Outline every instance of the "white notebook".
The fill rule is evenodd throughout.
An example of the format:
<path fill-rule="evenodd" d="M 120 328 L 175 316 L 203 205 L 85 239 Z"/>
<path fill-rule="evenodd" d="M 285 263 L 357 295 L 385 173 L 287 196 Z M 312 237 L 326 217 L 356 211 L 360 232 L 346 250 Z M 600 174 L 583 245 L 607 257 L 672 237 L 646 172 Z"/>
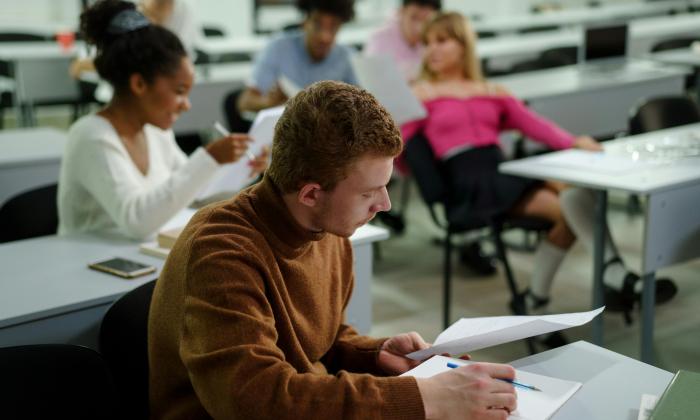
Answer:
<path fill-rule="evenodd" d="M 516 381 L 535 386 L 542 391 L 537 391 L 516 387 L 517 399 L 517 409 L 508 417 L 512 420 L 547 420 L 576 393 L 582 384 L 578 382 L 569 381 L 522 371 L 516 369 Z M 474 362 L 437 355 L 400 376 L 412 376 L 420 378 L 430 377 L 452 369 L 446 364 L 453 363 L 459 365 L 466 365 Z"/>

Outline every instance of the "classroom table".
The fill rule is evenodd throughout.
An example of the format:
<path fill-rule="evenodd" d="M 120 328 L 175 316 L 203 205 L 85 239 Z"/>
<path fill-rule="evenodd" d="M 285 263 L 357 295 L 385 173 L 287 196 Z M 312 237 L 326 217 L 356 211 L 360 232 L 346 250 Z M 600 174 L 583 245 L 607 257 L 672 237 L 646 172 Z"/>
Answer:
<path fill-rule="evenodd" d="M 0 131 L 0 205 L 13 196 L 17 194 L 34 188 L 57 183 L 60 170 L 60 164 L 67 139 L 67 133 L 54 128 L 43 127 L 12 129 Z"/>
<path fill-rule="evenodd" d="M 18 119 L 22 125 L 27 126 L 36 124 L 33 109 L 34 104 L 44 102 L 76 100 L 79 96 L 78 84 L 69 75 L 70 64 L 77 56 L 78 49 L 83 47 L 83 42 L 77 42 L 69 48 L 64 49 L 55 41 L 35 41 L 30 42 L 0 42 L 0 60 L 10 63 L 10 69 L 15 82 L 15 107 Z"/>
<path fill-rule="evenodd" d="M 593 136 L 608 137 L 627 131 L 629 111 L 643 99 L 656 96 L 679 95 L 684 93 L 685 79 L 690 70 L 684 67 L 671 66 L 643 60 L 631 60 L 617 71 L 597 72 L 578 65 L 574 65 L 497 77 L 490 79 L 504 86 L 517 97 L 527 102 L 531 109 L 552 120 L 567 130 L 577 135 L 589 134 Z"/>
<path fill-rule="evenodd" d="M 629 267 L 641 275 L 643 283 L 642 302 L 642 318 L 640 348 L 641 360 L 650 363 L 654 361 L 653 337 L 654 319 L 655 274 L 659 269 L 700 256 L 700 220 L 696 213 L 700 205 L 700 157 L 675 158 L 671 155 L 664 161 L 648 161 L 638 156 L 681 140 L 694 144 L 700 151 L 700 123 L 698 123 L 627 137 L 604 143 L 606 154 L 615 158 L 623 159 L 618 167 L 607 168 L 605 159 L 598 165 L 592 164 L 584 167 L 558 160 L 568 151 L 554 153 L 503 163 L 498 168 L 503 173 L 530 178 L 560 181 L 571 185 L 595 190 L 597 196 L 593 288 L 592 308 L 603 306 L 603 251 L 605 242 L 607 195 L 609 190 L 639 195 L 644 198 L 644 233 L 641 249 L 642 258 L 638 267 Z M 603 329 L 602 316 L 593 321 L 593 342 L 600 345 L 603 340 Z M 636 152 L 639 161 L 633 160 Z"/>
<path fill-rule="evenodd" d="M 525 29 L 551 26 L 564 27 L 578 26 L 606 21 L 621 20 L 626 20 L 665 15 L 671 12 L 678 13 L 685 13 L 690 6 L 700 5 L 699 1 L 677 0 L 668 0 L 656 2 L 639 2 L 623 4 L 609 4 L 596 7 L 574 8 L 536 13 L 532 14 L 485 17 L 474 22 L 475 28 L 479 31 L 494 32 L 498 34 L 512 34 Z"/>
<path fill-rule="evenodd" d="M 552 416 L 550 420 L 598 420 L 621 419 L 636 420 L 642 394 L 661 395 L 673 377 L 672 373 L 638 361 L 584 341 L 579 341 L 565 346 L 510 362 L 517 369 L 534 373 L 583 383 L 582 387 Z"/>
<path fill-rule="evenodd" d="M 96 348 L 100 321 L 110 305 L 121 296 L 144 283 L 156 278 L 164 263 L 163 259 L 139 253 L 139 243 L 116 237 L 83 235 L 67 236 L 53 235 L 8 243 L 0 245 L 0 265 L 3 269 L 0 278 L 0 346 L 48 343 L 70 343 Z M 371 225 L 365 225 L 357 230 L 351 238 L 354 254 L 355 285 L 352 298 L 346 311 L 346 320 L 365 334 L 370 329 L 372 312 L 370 286 L 372 281 L 373 243 L 388 238 L 387 229 Z M 128 280 L 89 269 L 86 264 L 117 256 L 152 265 L 158 268 L 156 274 Z"/>

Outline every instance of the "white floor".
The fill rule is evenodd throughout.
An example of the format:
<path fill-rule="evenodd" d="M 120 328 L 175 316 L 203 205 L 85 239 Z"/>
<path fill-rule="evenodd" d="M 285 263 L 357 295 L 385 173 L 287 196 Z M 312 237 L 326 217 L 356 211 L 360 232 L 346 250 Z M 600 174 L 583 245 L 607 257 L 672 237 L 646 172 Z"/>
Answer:
<path fill-rule="evenodd" d="M 407 331 L 417 331 L 427 340 L 432 341 L 441 331 L 442 303 L 442 248 L 432 242 L 439 234 L 417 192 L 413 189 L 408 209 L 408 220 L 406 232 L 381 243 L 381 257 L 376 261 L 373 289 L 373 327 L 370 334 L 377 336 L 388 336 Z M 700 298 L 700 259 L 663 270 L 660 274 L 675 279 L 680 292 L 671 302 L 657 307 L 655 338 L 657 357 L 657 366 L 674 372 L 679 369 L 700 370 L 700 318 L 697 305 Z M 488 277 L 476 277 L 458 263 L 455 254 L 452 321 L 465 317 L 509 315 L 507 307 L 509 295 L 504 277 L 501 273 Z M 553 313 L 590 310 L 592 258 L 579 244 L 575 244 L 565 260 L 556 277 L 550 308 Z M 635 313 L 635 323 L 627 328 L 620 313 L 608 313 L 604 315 L 605 331 L 605 347 L 635 358 L 639 358 L 639 313 Z M 613 206 L 609 218 L 613 233 L 626 261 L 638 261 L 642 230 L 641 218 L 629 216 L 617 206 Z M 475 352 L 471 356 L 478 360 L 506 362 L 527 355 L 525 343 L 517 342 Z M 526 284 L 532 269 L 533 254 L 525 252 L 509 251 L 509 258 L 519 283 Z M 586 326 L 566 331 L 567 337 L 572 341 L 589 339 L 591 330 Z M 623 202 L 625 197 L 613 197 L 612 202 Z M 518 241 L 522 234 L 517 233 L 510 238 Z"/>

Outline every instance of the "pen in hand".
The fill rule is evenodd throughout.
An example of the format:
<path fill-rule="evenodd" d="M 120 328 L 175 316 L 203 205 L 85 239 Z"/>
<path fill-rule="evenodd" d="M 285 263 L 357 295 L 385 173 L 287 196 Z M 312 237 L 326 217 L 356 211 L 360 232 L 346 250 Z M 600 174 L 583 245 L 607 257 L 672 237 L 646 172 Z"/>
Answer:
<path fill-rule="evenodd" d="M 232 134 L 219 122 L 217 120 L 214 124 L 215 131 L 216 130 L 220 135 L 224 136 L 228 136 Z M 248 150 L 246 150 L 245 153 L 249 160 L 254 161 L 256 160 L 256 157 Z"/>
<path fill-rule="evenodd" d="M 522 383 L 515 380 L 506 379 L 502 378 L 496 378 L 499 380 L 504 381 L 510 383 L 515 386 L 522 388 L 541 392 L 542 390 L 532 385 Z M 456 368 L 461 366 L 455 363 L 449 363 L 448 361 L 447 366 L 449 368 Z"/>

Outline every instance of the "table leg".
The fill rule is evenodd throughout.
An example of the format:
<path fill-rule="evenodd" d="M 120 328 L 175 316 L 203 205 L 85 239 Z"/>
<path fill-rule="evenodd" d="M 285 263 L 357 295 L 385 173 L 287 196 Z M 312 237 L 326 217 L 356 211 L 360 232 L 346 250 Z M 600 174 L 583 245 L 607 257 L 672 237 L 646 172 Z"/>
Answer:
<path fill-rule="evenodd" d="M 596 194 L 596 204 L 595 211 L 596 225 L 594 235 L 594 271 L 592 304 L 593 310 L 604 305 L 603 276 L 604 264 L 604 255 L 607 225 L 606 211 L 607 211 L 607 190 L 599 190 L 595 192 Z M 603 345 L 603 316 L 598 316 L 592 322 L 592 342 L 597 345 Z"/>
<path fill-rule="evenodd" d="M 655 273 L 651 272 L 642 276 L 643 285 L 642 300 L 642 318 L 641 341 L 641 361 L 650 364 L 654 363 L 653 341 L 654 329 L 655 295 Z"/>

